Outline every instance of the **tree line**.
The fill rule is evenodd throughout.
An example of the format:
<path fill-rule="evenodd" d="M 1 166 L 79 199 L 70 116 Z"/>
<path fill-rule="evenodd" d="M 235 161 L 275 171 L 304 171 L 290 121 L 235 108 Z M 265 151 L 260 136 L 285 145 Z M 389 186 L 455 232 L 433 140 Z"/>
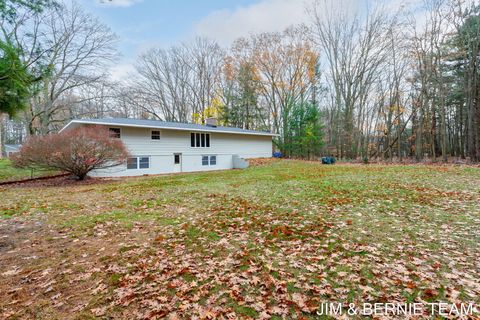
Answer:
<path fill-rule="evenodd" d="M 107 72 L 118 56 L 116 45 L 118 39 L 108 27 L 76 3 L 64 4 L 46 0 L 25 1 L 0 0 L 1 20 L 0 100 L 1 104 L 0 129 L 2 142 L 20 143 L 29 135 L 42 135 L 58 131 L 68 120 L 76 118 L 126 117 L 202 123 L 209 117 L 216 117 L 221 125 L 257 130 L 268 130 L 279 134 L 275 147 L 285 156 L 314 159 L 321 155 L 333 155 L 345 159 L 427 159 L 447 161 L 452 158 L 480 161 L 480 73 L 478 65 L 480 48 L 480 7 L 478 3 L 455 0 L 425 0 L 414 7 L 404 6 L 394 10 L 380 4 L 367 9 L 348 1 L 333 2 L 318 0 L 306 5 L 309 23 L 294 25 L 281 32 L 264 32 L 237 39 L 229 48 L 223 48 L 212 39 L 200 38 L 166 48 L 153 48 L 138 55 L 135 65 L 136 71 L 125 81 L 112 81 Z"/>

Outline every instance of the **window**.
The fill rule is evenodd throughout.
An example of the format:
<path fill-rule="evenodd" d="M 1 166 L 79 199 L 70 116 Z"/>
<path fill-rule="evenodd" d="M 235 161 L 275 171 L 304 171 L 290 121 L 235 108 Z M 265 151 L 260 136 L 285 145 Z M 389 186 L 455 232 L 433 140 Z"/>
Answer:
<path fill-rule="evenodd" d="M 132 157 L 127 159 L 127 169 L 148 169 L 149 167 L 149 162 L 150 158 L 145 156 L 143 157 Z"/>
<path fill-rule="evenodd" d="M 174 154 L 174 164 L 180 164 L 180 154 Z"/>
<path fill-rule="evenodd" d="M 208 166 L 209 164 L 209 156 L 202 156 L 202 165 L 204 166 Z"/>
<path fill-rule="evenodd" d="M 210 134 L 208 133 L 191 133 L 191 147 L 201 147 L 203 148 L 208 147 L 206 148 L 210 147 Z"/>
<path fill-rule="evenodd" d="M 137 169 L 137 158 L 128 158 L 127 161 L 127 169 Z"/>
<path fill-rule="evenodd" d="M 214 155 L 210 156 L 210 165 L 216 165 L 216 157 L 217 156 Z"/>
<path fill-rule="evenodd" d="M 139 160 L 139 168 L 142 169 L 148 169 L 149 167 L 149 157 L 142 157 L 138 158 Z"/>
<path fill-rule="evenodd" d="M 120 128 L 109 128 L 109 132 L 111 137 L 114 138 L 119 138 L 121 137 L 121 133 Z"/>
<path fill-rule="evenodd" d="M 217 164 L 217 160 L 216 155 L 212 155 L 208 156 L 209 155 L 206 155 L 202 156 L 202 166 L 209 166 L 207 165 L 213 166 Z"/>
<path fill-rule="evenodd" d="M 152 130 L 154 131 L 151 131 L 151 139 L 154 140 L 160 140 L 160 131 L 156 130 Z"/>

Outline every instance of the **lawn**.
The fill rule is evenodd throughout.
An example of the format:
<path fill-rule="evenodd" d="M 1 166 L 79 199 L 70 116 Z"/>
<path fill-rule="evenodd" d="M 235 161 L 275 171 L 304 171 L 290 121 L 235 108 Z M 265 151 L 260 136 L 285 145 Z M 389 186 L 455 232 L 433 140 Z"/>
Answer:
<path fill-rule="evenodd" d="M 361 303 L 368 302 L 421 302 L 480 303 L 480 168 L 461 166 L 341 165 L 327 166 L 316 163 L 284 160 L 239 170 L 146 177 L 73 186 L 54 187 L 0 188 L 0 318 L 63 319 L 93 319 L 97 318 L 146 319 L 166 318 L 229 319 L 322 319 L 314 314 L 323 302 Z"/>
<path fill-rule="evenodd" d="M 0 182 L 5 181 L 19 180 L 23 179 L 27 179 L 32 177 L 32 173 L 31 169 L 21 169 L 12 167 L 10 160 L 6 159 L 0 159 Z M 49 175 L 56 173 L 53 171 L 42 171 L 35 170 L 33 173 L 33 177 L 37 177 Z"/>

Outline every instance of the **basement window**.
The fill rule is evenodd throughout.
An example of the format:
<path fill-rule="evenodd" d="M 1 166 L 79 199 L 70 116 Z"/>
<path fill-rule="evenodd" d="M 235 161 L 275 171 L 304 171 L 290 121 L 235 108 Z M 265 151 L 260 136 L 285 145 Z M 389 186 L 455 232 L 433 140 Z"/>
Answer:
<path fill-rule="evenodd" d="M 208 166 L 209 164 L 209 156 L 202 156 L 202 165 L 204 166 Z"/>
<path fill-rule="evenodd" d="M 210 147 L 210 134 L 208 133 L 193 133 L 192 131 L 191 136 L 191 147 L 208 148 Z"/>
<path fill-rule="evenodd" d="M 202 166 L 209 166 L 207 165 L 213 166 L 217 164 L 217 160 L 216 155 L 203 155 L 202 158 Z"/>
<path fill-rule="evenodd" d="M 138 160 L 139 165 L 139 169 L 148 169 L 149 167 L 149 157 L 139 157 Z"/>
<path fill-rule="evenodd" d="M 217 162 L 216 155 L 212 155 L 211 157 L 210 155 L 210 164 L 211 166 L 216 165 Z"/>
<path fill-rule="evenodd" d="M 128 158 L 127 161 L 127 169 L 137 169 L 137 159 L 136 157 L 134 158 Z"/>
<path fill-rule="evenodd" d="M 143 157 L 132 157 L 127 159 L 127 169 L 148 169 L 149 167 L 149 163 L 150 157 L 146 156 L 141 156 Z"/>

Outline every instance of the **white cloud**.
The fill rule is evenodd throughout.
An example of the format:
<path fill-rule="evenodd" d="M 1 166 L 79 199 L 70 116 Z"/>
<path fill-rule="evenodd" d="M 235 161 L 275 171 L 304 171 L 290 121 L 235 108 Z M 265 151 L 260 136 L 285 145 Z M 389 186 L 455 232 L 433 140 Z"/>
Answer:
<path fill-rule="evenodd" d="M 117 64 L 110 69 L 110 78 L 115 81 L 124 81 L 130 78 L 131 78 L 132 75 L 136 73 L 136 70 L 133 64 L 133 63 L 126 62 L 126 63 Z"/>
<path fill-rule="evenodd" d="M 144 0 L 96 0 L 97 3 L 104 6 L 119 7 L 128 7 L 140 2 Z"/>
<path fill-rule="evenodd" d="M 246 36 L 251 33 L 281 31 L 290 26 L 296 24 L 308 22 L 309 18 L 306 12 L 306 2 L 302 0 L 262 0 L 258 2 L 244 7 L 238 7 L 233 10 L 227 10 L 227 9 L 215 11 L 206 16 L 195 25 L 194 34 L 211 38 L 216 40 L 222 45 L 229 45 L 236 39 L 242 36 Z"/>
<path fill-rule="evenodd" d="M 383 7 L 387 12 L 396 12 L 401 9 L 413 12 L 418 15 L 419 8 L 419 4 L 418 0 L 259 0 L 255 3 L 247 6 L 240 6 L 234 9 L 225 9 L 215 11 L 209 14 L 194 25 L 193 35 L 209 37 L 215 40 L 221 45 L 228 46 L 236 39 L 243 36 L 247 36 L 252 33 L 282 31 L 292 25 L 303 23 L 309 24 L 311 21 L 307 8 L 311 8 L 314 2 L 317 4 L 317 9 L 335 14 L 336 12 L 349 13 L 363 13 L 377 6 Z"/>

